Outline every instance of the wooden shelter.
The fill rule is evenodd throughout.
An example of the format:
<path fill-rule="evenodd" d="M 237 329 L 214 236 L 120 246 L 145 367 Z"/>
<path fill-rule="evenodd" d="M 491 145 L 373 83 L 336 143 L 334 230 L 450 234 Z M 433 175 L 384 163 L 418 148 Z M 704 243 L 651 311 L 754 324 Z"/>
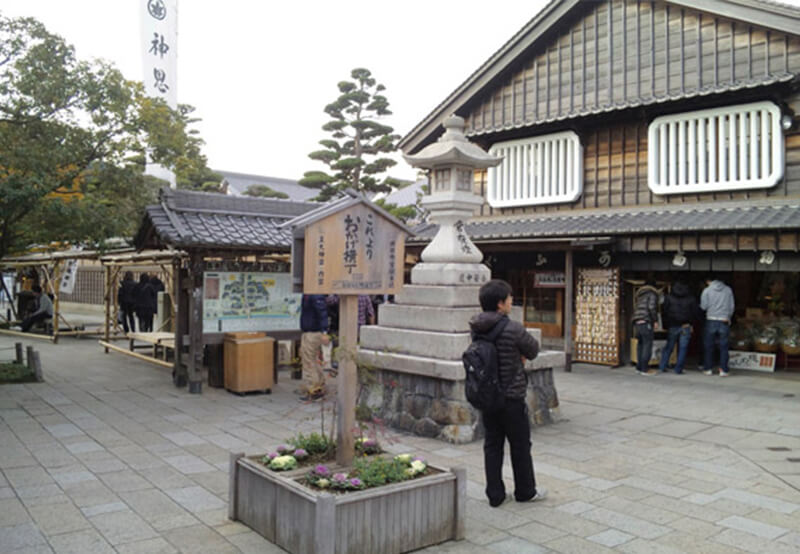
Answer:
<path fill-rule="evenodd" d="M 800 270 L 800 34 L 800 8 L 759 0 L 711 0 L 701 3 L 684 0 L 552 0 L 402 139 L 399 147 L 409 156 L 436 140 L 446 117 L 455 113 L 467 121 L 466 137 L 505 160 L 496 168 L 474 173 L 474 190 L 486 200 L 464 227 L 498 277 L 508 278 L 521 301 L 527 326 L 542 328 L 544 336 L 563 340 L 569 357 L 615 365 L 621 362 L 634 284 L 652 274 L 666 286 L 679 276 L 699 288 L 702 273 L 722 272 L 737 292 L 737 304 L 744 310 L 763 272 L 788 277 Z M 587 335 L 592 326 L 583 316 L 601 305 L 617 314 L 605 324 L 604 339 Z M 420 227 L 410 244 L 420 247 L 435 234 L 435 226 Z M 591 296 L 594 284 L 617 290 L 611 298 Z"/>
<path fill-rule="evenodd" d="M 300 336 L 299 322 L 287 311 L 300 304 L 291 294 L 291 279 L 288 260 L 291 247 L 291 231 L 279 225 L 317 207 L 317 203 L 230 196 L 170 189 L 161 190 L 158 204 L 149 206 L 134 242 L 138 249 L 168 249 L 186 254 L 173 260 L 173 279 L 172 292 L 176 309 L 174 379 L 176 386 L 189 385 L 190 392 L 200 393 L 204 376 L 204 353 L 209 345 L 216 351 L 222 345 L 225 331 L 267 331 L 275 339 L 296 339 Z M 288 310 L 281 314 L 267 313 L 277 301 L 284 302 Z M 272 302 L 266 305 L 272 291 Z M 210 352 L 208 358 L 218 358 Z"/>
<path fill-rule="evenodd" d="M 81 329 L 67 321 L 60 310 L 59 294 L 61 285 L 61 278 L 66 266 L 69 261 L 97 258 L 98 252 L 90 250 L 70 249 L 61 251 L 47 252 L 39 252 L 18 256 L 6 257 L 0 260 L 0 268 L 9 268 L 17 270 L 28 268 L 33 268 L 36 272 L 44 293 L 50 293 L 53 297 L 52 333 L 45 335 L 34 333 L 22 333 L 14 330 L 0 329 L 0 333 L 35 338 L 45 338 L 55 343 L 60 336 L 72 336 L 99 333 L 99 330 L 95 331 Z M 20 314 L 15 314 L 12 301 L 12 313 L 15 318 Z M 62 323 L 67 327 L 64 331 L 61 327 Z"/>

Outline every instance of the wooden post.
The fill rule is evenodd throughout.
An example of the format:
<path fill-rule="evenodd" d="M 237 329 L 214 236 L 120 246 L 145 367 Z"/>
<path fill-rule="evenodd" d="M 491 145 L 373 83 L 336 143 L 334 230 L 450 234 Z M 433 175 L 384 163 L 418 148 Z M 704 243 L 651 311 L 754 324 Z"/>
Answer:
<path fill-rule="evenodd" d="M 110 296 L 111 292 L 110 279 L 111 270 L 110 266 L 105 266 L 105 292 L 104 296 L 105 310 L 104 339 L 107 344 L 110 339 L 110 319 L 111 315 L 110 304 Z M 109 353 L 109 348 L 105 347 L 105 353 Z"/>
<path fill-rule="evenodd" d="M 33 355 L 34 351 L 33 346 L 27 346 L 26 349 L 26 365 L 29 369 L 33 369 Z"/>
<path fill-rule="evenodd" d="M 187 385 L 187 372 L 183 366 L 183 361 L 184 357 L 183 353 L 184 337 L 188 332 L 188 327 L 187 322 L 189 315 L 189 305 L 188 298 L 191 285 L 185 271 L 182 269 L 180 260 L 176 260 L 174 266 L 175 278 L 174 276 L 175 300 L 177 308 L 176 314 L 174 360 L 173 382 L 176 387 L 183 387 Z"/>
<path fill-rule="evenodd" d="M 467 477 L 465 468 L 460 467 L 456 468 L 451 468 L 451 472 L 455 474 L 456 478 L 456 487 L 453 537 L 454 540 L 461 540 L 465 538 L 466 500 L 467 502 Z"/>
<path fill-rule="evenodd" d="M 573 298 L 574 290 L 574 282 L 573 253 L 571 249 L 568 249 L 565 254 L 565 321 L 564 340 L 565 362 L 565 371 L 570 373 L 572 369 L 573 343 L 572 329 L 574 320 L 574 302 Z"/>
<path fill-rule="evenodd" d="M 315 554 L 333 554 L 336 550 L 336 499 L 332 494 L 323 493 L 317 497 L 315 509 L 315 523 L 313 548 L 312 552 Z M 356 295 L 351 298 L 357 298 Z"/>
<path fill-rule="evenodd" d="M 32 356 L 33 368 L 34 374 L 37 382 L 43 382 L 43 376 L 41 364 L 40 354 L 38 351 L 34 351 Z"/>
<path fill-rule="evenodd" d="M 237 511 L 238 505 L 237 483 L 239 470 L 237 461 L 246 455 L 242 452 L 229 452 L 229 480 L 228 519 L 232 521 L 237 521 L 238 517 Z"/>
<path fill-rule="evenodd" d="M 341 295 L 340 300 L 340 348 L 345 354 L 340 357 L 337 384 L 337 463 L 343 466 L 351 466 L 354 455 L 354 435 L 357 380 L 356 356 L 358 325 L 358 295 Z"/>
<path fill-rule="evenodd" d="M 189 393 L 200 394 L 202 389 L 203 332 L 202 323 L 202 256 L 198 254 L 193 254 L 191 259 L 190 278 L 192 285 L 190 296 L 190 308 L 189 326 L 190 350 L 188 367 L 189 387 Z"/>
<path fill-rule="evenodd" d="M 16 358 L 16 363 L 21 364 L 23 363 L 23 345 L 21 342 L 17 342 L 16 344 L 15 342 Z"/>

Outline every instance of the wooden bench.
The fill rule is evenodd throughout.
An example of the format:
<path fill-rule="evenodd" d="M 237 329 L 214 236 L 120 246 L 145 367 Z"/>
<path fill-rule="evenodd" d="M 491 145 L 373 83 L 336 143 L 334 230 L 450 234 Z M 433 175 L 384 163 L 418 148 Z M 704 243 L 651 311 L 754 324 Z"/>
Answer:
<path fill-rule="evenodd" d="M 148 349 L 152 348 L 152 355 L 155 359 L 159 357 L 159 350 L 162 359 L 166 361 L 168 350 L 174 350 L 175 346 L 174 333 L 168 332 L 158 332 L 140 333 L 129 332 L 127 336 L 129 340 L 129 347 L 132 352 L 138 349 Z M 143 345 L 136 345 L 137 341 L 146 343 Z"/>

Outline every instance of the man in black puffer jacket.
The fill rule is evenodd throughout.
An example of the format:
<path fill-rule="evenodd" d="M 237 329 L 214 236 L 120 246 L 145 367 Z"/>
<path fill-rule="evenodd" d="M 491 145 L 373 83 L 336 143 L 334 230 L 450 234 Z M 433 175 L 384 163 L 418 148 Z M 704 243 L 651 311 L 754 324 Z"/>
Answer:
<path fill-rule="evenodd" d="M 697 300 L 690 293 L 688 286 L 680 281 L 676 281 L 672 287 L 671 291 L 666 297 L 663 304 L 663 322 L 668 331 L 668 341 L 660 359 L 659 370 L 665 372 L 672 351 L 677 341 L 678 344 L 678 352 L 676 364 L 674 370 L 677 375 L 683 373 L 684 364 L 692 332 L 692 321 L 699 318 L 699 310 Z"/>
<path fill-rule="evenodd" d="M 640 375 L 655 375 L 656 371 L 648 369 L 649 361 L 651 357 L 654 337 L 654 328 L 658 315 L 658 293 L 653 281 L 648 280 L 636 293 L 634 311 L 632 320 L 634 324 L 634 335 L 637 340 L 637 370 Z"/>
<path fill-rule="evenodd" d="M 504 408 L 495 412 L 482 412 L 482 419 L 485 430 L 484 453 L 486 484 L 486 494 L 492 507 L 500 506 L 506 499 L 505 485 L 502 478 L 503 457 L 506 437 L 509 442 L 515 487 L 514 496 L 518 502 L 538 501 L 546 497 L 547 490 L 536 485 L 531 454 L 530 427 L 525 399 L 527 378 L 523 370 L 524 358 L 534 359 L 540 350 L 538 343 L 519 322 L 509 321 L 495 341 L 498 358 L 498 370 L 501 386 L 506 387 L 506 399 Z M 512 305 L 511 287 L 506 281 L 492 280 L 482 286 L 479 292 L 479 299 L 483 312 L 472 318 L 470 324 L 473 334 L 487 334 L 501 321 L 508 318 Z"/>

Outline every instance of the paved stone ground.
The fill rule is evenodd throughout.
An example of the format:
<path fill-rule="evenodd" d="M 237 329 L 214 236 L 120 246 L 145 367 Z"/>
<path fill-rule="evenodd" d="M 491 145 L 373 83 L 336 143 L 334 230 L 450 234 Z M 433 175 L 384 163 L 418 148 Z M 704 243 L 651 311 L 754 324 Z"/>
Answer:
<path fill-rule="evenodd" d="M 534 456 L 538 481 L 551 491 L 548 500 L 534 504 L 507 503 L 492 510 L 484 500 L 481 443 L 457 446 L 393 433 L 390 451 L 413 451 L 436 463 L 469 469 L 467 540 L 428 548 L 429 553 L 624 552 L 630 553 L 719 552 L 800 553 L 800 461 L 800 436 L 800 375 L 735 374 L 726 380 L 696 373 L 640 378 L 633 370 L 578 366 L 572 374 L 555 374 L 562 406 L 560 423 L 533 431 Z M 272 395 L 239 397 L 209 387 L 198 397 L 172 387 L 168 371 L 119 355 L 105 355 L 95 341 L 64 339 L 58 346 L 32 341 L 41 352 L 47 383 L 0 386 L 0 552 L 281 552 L 244 526 L 227 520 L 228 451 L 264 452 L 299 431 L 319 430 L 319 406 L 298 404 L 293 391 L 297 384 L 284 376 Z M 12 347 L 14 339 L 1 337 L 0 349 Z M 0 350 L 0 358 L 10 358 L 12 350 Z M 511 485 L 511 471 L 506 467 L 507 484 Z"/>

